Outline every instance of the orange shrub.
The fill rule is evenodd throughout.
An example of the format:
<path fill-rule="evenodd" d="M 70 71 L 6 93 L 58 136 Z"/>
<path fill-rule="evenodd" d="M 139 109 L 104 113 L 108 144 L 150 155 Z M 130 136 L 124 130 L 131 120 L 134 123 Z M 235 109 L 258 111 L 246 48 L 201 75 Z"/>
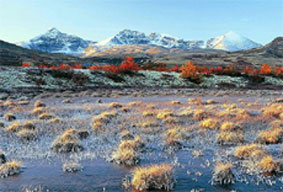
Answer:
<path fill-rule="evenodd" d="M 31 65 L 27 62 L 26 62 L 22 64 L 22 67 L 31 67 Z"/>
<path fill-rule="evenodd" d="M 260 74 L 267 75 L 271 74 L 272 70 L 270 66 L 265 64 L 263 64 L 259 72 Z"/>
<path fill-rule="evenodd" d="M 184 78 L 194 80 L 196 80 L 200 78 L 200 74 L 199 73 L 196 66 L 190 61 L 186 63 L 185 62 L 185 66 L 184 64 L 180 69 L 181 73 L 181 77 Z"/>

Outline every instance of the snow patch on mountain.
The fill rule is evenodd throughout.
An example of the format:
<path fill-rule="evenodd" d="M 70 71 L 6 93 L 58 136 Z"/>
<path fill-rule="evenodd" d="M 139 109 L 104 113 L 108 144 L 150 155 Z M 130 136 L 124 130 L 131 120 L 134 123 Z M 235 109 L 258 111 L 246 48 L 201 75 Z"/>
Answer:
<path fill-rule="evenodd" d="M 88 47 L 90 43 L 94 43 L 93 42 L 86 40 L 83 39 L 74 35 L 70 35 L 65 33 L 60 32 L 59 30 L 55 28 L 51 28 L 44 34 L 36 37 L 32 39 L 27 42 L 21 42 L 17 44 L 25 48 L 39 50 L 44 52 L 55 53 L 62 53 L 79 56 L 83 54 L 81 53 Z"/>
<path fill-rule="evenodd" d="M 111 37 L 92 45 L 94 47 L 104 46 L 108 46 L 112 47 L 116 45 L 140 44 L 146 44 L 164 47 L 167 48 L 181 48 L 188 49 L 199 48 L 204 45 L 204 41 L 188 41 L 171 36 L 166 34 L 152 33 L 151 32 L 148 36 L 144 33 L 137 31 L 126 29 Z"/>
<path fill-rule="evenodd" d="M 222 36 L 221 36 L 209 39 L 206 44 L 206 47 L 209 48 L 216 49 L 220 49 L 230 51 L 235 51 L 249 49 L 260 47 L 261 45 L 239 34 L 232 31 L 230 31 Z"/>

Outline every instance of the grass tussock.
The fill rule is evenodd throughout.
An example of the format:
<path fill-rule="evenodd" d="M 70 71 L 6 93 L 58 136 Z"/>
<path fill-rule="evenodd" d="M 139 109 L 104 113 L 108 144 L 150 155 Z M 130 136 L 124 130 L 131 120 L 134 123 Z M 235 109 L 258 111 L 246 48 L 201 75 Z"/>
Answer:
<path fill-rule="evenodd" d="M 222 123 L 220 127 L 220 130 L 223 131 L 235 131 L 241 129 L 241 127 L 237 124 L 233 122 L 230 121 L 226 121 Z"/>
<path fill-rule="evenodd" d="M 118 112 L 113 110 L 114 111 L 107 111 L 103 112 L 99 115 L 93 117 L 92 119 L 93 123 L 99 123 L 106 124 L 110 122 L 110 120 L 118 115 Z"/>
<path fill-rule="evenodd" d="M 134 101 L 127 104 L 131 107 L 134 107 L 142 105 L 142 101 Z"/>
<path fill-rule="evenodd" d="M 279 117 L 283 110 L 283 104 L 273 104 L 269 106 L 266 106 L 266 107 L 262 109 L 264 117 L 265 116 L 270 117 L 270 116 L 274 117 L 279 118 Z"/>
<path fill-rule="evenodd" d="M 276 170 L 276 166 L 277 166 L 273 159 L 274 158 L 270 155 L 267 156 L 262 158 L 261 161 L 260 160 L 257 164 L 257 166 L 261 171 L 266 172 L 274 172 Z"/>
<path fill-rule="evenodd" d="M 16 120 L 16 117 L 13 113 L 9 112 L 5 114 L 4 117 L 6 121 L 12 121 Z"/>
<path fill-rule="evenodd" d="M 258 151 L 262 149 L 261 145 L 255 144 L 247 144 L 245 145 L 239 146 L 235 148 L 234 152 L 234 156 L 240 159 L 246 159 L 250 158 L 253 152 Z M 255 154 L 253 154 L 253 155 L 257 155 Z"/>
<path fill-rule="evenodd" d="M 35 115 L 39 115 L 46 112 L 46 108 L 44 107 L 36 107 L 38 108 L 34 108 L 32 113 Z"/>
<path fill-rule="evenodd" d="M 16 132 L 22 128 L 22 126 L 20 122 L 15 122 L 13 123 L 6 128 L 6 131 L 11 132 Z"/>
<path fill-rule="evenodd" d="M 189 104 L 194 105 L 202 105 L 203 103 L 201 99 L 199 98 L 189 98 L 188 101 Z"/>
<path fill-rule="evenodd" d="M 229 163 L 218 162 L 215 166 L 214 168 L 212 180 L 213 184 L 221 184 L 219 185 L 233 184 L 235 181 L 235 177 L 232 171 L 232 165 L 233 164 Z"/>
<path fill-rule="evenodd" d="M 176 100 L 172 100 L 171 103 L 173 105 L 181 105 L 181 102 Z"/>
<path fill-rule="evenodd" d="M 181 129 L 177 128 L 170 128 L 172 129 L 168 129 L 166 133 L 166 141 L 167 145 L 173 146 L 175 147 L 179 147 L 181 146 L 181 142 L 185 137 L 185 136 L 182 131 Z"/>
<path fill-rule="evenodd" d="M 81 171 L 83 169 L 81 165 L 77 162 L 72 161 L 68 161 L 66 162 L 62 165 L 62 168 L 65 173 L 66 172 L 74 172 Z"/>
<path fill-rule="evenodd" d="M 145 111 L 142 113 L 144 117 L 151 117 L 155 115 L 155 112 L 151 111 Z"/>
<path fill-rule="evenodd" d="M 193 119 L 196 120 L 202 120 L 207 117 L 207 113 L 202 109 L 196 109 L 198 110 L 194 110 L 193 115 Z"/>
<path fill-rule="evenodd" d="M 199 125 L 200 127 L 208 129 L 218 129 L 220 124 L 219 125 L 219 121 L 217 119 L 209 118 L 207 119 L 206 119 L 200 122 Z"/>
<path fill-rule="evenodd" d="M 167 164 L 162 164 L 158 165 L 153 165 L 145 167 L 139 167 L 134 169 L 133 174 L 132 182 L 131 182 L 134 189 L 141 191 L 152 190 L 156 189 L 159 190 L 164 190 L 169 191 L 173 189 L 174 183 L 173 168 L 171 165 Z"/>
<path fill-rule="evenodd" d="M 282 143 L 283 137 L 283 128 L 277 127 L 278 128 L 273 128 L 268 130 L 264 130 L 259 133 L 257 139 L 258 142 L 264 144 L 275 144 Z"/>
<path fill-rule="evenodd" d="M 234 150 L 234 156 L 241 159 L 245 159 L 249 158 L 254 151 L 255 151 L 261 150 L 261 145 L 255 144 L 249 144 L 245 145 L 239 146 Z"/>
<path fill-rule="evenodd" d="M 20 167 L 22 163 L 19 161 L 12 160 L 14 161 L 3 163 L 5 164 L 0 165 L 0 177 L 3 178 L 10 176 L 16 175 L 20 173 Z"/>
<path fill-rule="evenodd" d="M 46 107 L 46 104 L 43 102 L 39 100 L 37 100 L 36 102 L 35 100 L 34 106 L 35 108 L 42 107 Z"/>
<path fill-rule="evenodd" d="M 126 140 L 122 140 L 117 149 L 117 150 L 112 153 L 112 161 L 113 161 L 118 164 L 129 165 L 136 165 L 139 161 L 139 152 L 143 146 L 144 145 L 143 142 L 140 137 L 136 137 L 136 139 Z"/>
<path fill-rule="evenodd" d="M 17 104 L 22 105 L 28 105 L 30 102 L 27 100 L 22 100 L 17 102 L 19 103 Z"/>
<path fill-rule="evenodd" d="M 39 118 L 41 120 L 49 120 L 54 118 L 56 117 L 52 114 L 46 112 L 41 114 L 40 113 Z"/>
<path fill-rule="evenodd" d="M 123 106 L 121 103 L 117 102 L 113 102 L 109 104 L 109 107 L 112 108 L 122 108 Z"/>
<path fill-rule="evenodd" d="M 34 130 L 23 129 L 21 130 L 18 132 L 17 131 L 17 136 L 22 139 L 25 140 L 30 141 L 36 138 L 36 135 Z"/>
<path fill-rule="evenodd" d="M 279 119 L 281 120 L 275 120 L 270 123 L 271 128 L 283 128 L 283 120 Z"/>
<path fill-rule="evenodd" d="M 9 100 L 5 101 L 3 105 L 6 106 L 11 107 L 16 106 L 16 103 L 12 100 Z"/>
<path fill-rule="evenodd" d="M 79 143 L 77 133 L 77 131 L 73 129 L 68 129 L 60 136 L 55 140 L 51 147 L 51 149 L 57 151 L 55 152 L 63 153 L 78 152 L 83 150 L 83 146 Z"/>
<path fill-rule="evenodd" d="M 242 132 L 238 131 L 222 131 L 217 135 L 217 139 L 218 143 L 223 144 L 233 144 L 242 143 L 244 141 L 244 137 Z"/>
<path fill-rule="evenodd" d="M 157 119 L 165 119 L 169 117 L 173 117 L 174 115 L 174 113 L 170 111 L 162 111 L 156 114 L 158 115 L 157 116 L 156 115 Z"/>

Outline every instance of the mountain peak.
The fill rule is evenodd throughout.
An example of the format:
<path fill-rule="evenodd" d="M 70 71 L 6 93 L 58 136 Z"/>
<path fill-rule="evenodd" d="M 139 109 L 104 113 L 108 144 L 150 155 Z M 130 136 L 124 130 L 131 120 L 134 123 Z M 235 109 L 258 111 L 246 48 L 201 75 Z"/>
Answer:
<path fill-rule="evenodd" d="M 53 27 L 48 29 L 48 33 L 61 33 L 57 28 Z"/>
<path fill-rule="evenodd" d="M 93 43 L 91 41 L 85 40 L 79 37 L 60 32 L 57 28 L 54 27 L 49 29 L 48 30 L 47 32 L 32 39 L 27 42 L 21 42 L 20 45 L 25 48 L 40 50 L 40 51 L 54 53 L 62 53 L 74 55 L 81 55 L 82 51 L 86 49 L 90 43 Z"/>

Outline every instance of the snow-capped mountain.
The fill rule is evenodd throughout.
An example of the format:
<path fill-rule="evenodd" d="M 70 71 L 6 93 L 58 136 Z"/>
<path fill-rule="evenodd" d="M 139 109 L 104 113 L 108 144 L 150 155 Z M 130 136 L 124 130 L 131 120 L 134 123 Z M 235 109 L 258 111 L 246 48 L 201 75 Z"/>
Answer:
<path fill-rule="evenodd" d="M 74 55 L 78 55 L 76 56 L 82 55 L 82 52 L 88 47 L 90 43 L 94 43 L 93 42 L 86 40 L 83 39 L 79 37 L 60 32 L 59 30 L 55 28 L 51 28 L 44 34 L 36 37 L 32 39 L 27 42 L 21 42 L 17 44 L 25 48 L 40 50 L 40 51 L 52 53 L 62 53 Z"/>
<path fill-rule="evenodd" d="M 206 48 L 215 49 L 220 49 L 230 51 L 235 51 L 249 49 L 260 47 L 261 45 L 251 40 L 232 31 L 229 31 L 229 32 L 221 36 L 209 39 L 206 43 Z"/>
<path fill-rule="evenodd" d="M 165 34 L 153 33 L 147 35 L 144 33 L 137 31 L 126 29 L 107 39 L 92 45 L 93 47 L 106 46 L 112 47 L 115 46 L 119 45 L 138 44 L 143 44 L 154 45 L 163 47 L 168 48 L 182 48 L 186 49 L 201 48 L 205 45 L 203 41 L 188 41 L 174 37 Z"/>

